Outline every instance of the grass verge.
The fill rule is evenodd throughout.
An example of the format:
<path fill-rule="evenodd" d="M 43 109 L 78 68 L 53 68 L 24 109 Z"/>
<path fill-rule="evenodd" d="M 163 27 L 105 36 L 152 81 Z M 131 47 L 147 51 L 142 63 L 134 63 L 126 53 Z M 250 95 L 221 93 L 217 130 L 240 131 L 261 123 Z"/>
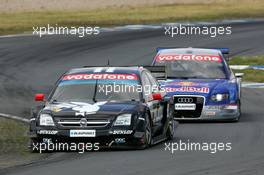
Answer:
<path fill-rule="evenodd" d="M 27 147 L 28 146 L 28 142 L 29 140 L 26 134 L 28 130 L 28 125 L 25 124 L 20 122 L 3 118 L 0 118 L 0 169 L 22 164 L 29 163 L 40 158 L 43 155 L 37 154 L 32 154 Z"/>
<path fill-rule="evenodd" d="M 0 13 L 0 35 L 19 33 L 27 31 L 32 31 L 32 26 L 47 26 L 47 24 L 53 25 L 57 24 L 60 26 L 88 26 L 92 25 L 103 26 L 108 26 L 132 24 L 143 24 L 167 22 L 188 21 L 192 21 L 226 19 L 249 18 L 253 18 L 264 17 L 264 1 L 260 0 L 255 0 L 253 1 L 242 1 L 239 3 L 232 3 L 228 2 L 224 3 L 217 3 L 217 2 L 206 4 L 179 4 L 155 6 L 133 7 L 126 7 L 114 8 L 114 7 L 105 9 L 74 11 L 50 11 L 38 12 Z"/>
<path fill-rule="evenodd" d="M 230 60 L 229 64 L 232 65 L 264 65 L 264 56 L 245 56 L 243 57 L 235 57 Z M 247 70 L 234 70 L 234 72 L 240 72 L 245 74 L 243 78 L 243 81 L 254 82 L 260 82 L 264 83 L 264 70 L 254 70 L 251 69 Z"/>

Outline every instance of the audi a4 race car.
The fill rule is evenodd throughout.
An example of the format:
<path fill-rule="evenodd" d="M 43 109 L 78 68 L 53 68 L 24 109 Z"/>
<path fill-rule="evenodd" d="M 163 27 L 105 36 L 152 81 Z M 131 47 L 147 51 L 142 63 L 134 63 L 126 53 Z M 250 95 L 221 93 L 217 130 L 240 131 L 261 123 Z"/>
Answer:
<path fill-rule="evenodd" d="M 227 64 L 229 49 L 225 48 L 221 49 L 211 49 L 189 48 L 158 48 L 156 56 L 154 58 L 152 65 L 157 66 L 166 65 L 166 71 L 164 75 L 158 74 L 156 78 L 161 79 L 160 83 L 167 93 L 167 97 L 173 98 L 174 107 L 173 112 L 174 118 L 177 120 L 221 120 L 238 121 L 241 114 L 241 82 L 242 74 L 234 74 Z"/>
<path fill-rule="evenodd" d="M 35 94 L 35 101 L 43 101 L 46 103 L 38 106 L 32 111 L 32 115 L 30 127 L 30 136 L 33 144 L 44 143 L 55 143 L 83 142 L 100 143 L 99 147 L 122 147 L 145 148 L 151 145 L 164 140 L 173 138 L 174 129 L 173 116 L 168 113 L 170 105 L 162 98 L 165 94 L 160 93 L 158 88 L 149 89 L 144 87 L 160 86 L 148 70 L 142 67 L 88 67 L 84 68 L 71 69 L 60 77 L 50 95 L 45 99 L 44 94 Z"/>

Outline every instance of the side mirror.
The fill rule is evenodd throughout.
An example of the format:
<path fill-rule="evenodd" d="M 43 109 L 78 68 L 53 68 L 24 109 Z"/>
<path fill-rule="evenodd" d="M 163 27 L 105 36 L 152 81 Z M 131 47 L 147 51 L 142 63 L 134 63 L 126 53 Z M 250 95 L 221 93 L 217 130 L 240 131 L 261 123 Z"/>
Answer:
<path fill-rule="evenodd" d="M 44 101 L 45 95 L 40 93 L 39 94 L 35 94 L 35 101 Z"/>
<path fill-rule="evenodd" d="M 235 77 L 238 78 L 242 78 L 244 75 L 244 73 L 235 73 Z"/>
<path fill-rule="evenodd" d="M 154 93 L 152 94 L 153 100 L 156 100 L 161 101 L 162 99 L 162 97 L 160 93 Z"/>

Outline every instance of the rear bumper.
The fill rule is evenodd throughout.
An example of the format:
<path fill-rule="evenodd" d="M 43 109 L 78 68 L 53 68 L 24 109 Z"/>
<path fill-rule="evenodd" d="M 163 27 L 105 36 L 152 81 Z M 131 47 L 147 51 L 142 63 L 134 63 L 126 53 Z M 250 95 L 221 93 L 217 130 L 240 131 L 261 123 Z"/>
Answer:
<path fill-rule="evenodd" d="M 240 115 L 239 106 L 240 105 L 234 104 L 230 105 L 212 105 L 204 106 L 201 114 L 200 117 L 194 118 L 188 118 L 183 116 L 183 117 L 180 118 L 178 117 L 174 119 L 181 121 L 182 120 L 207 120 L 211 121 L 212 120 L 219 120 L 223 121 L 225 120 L 230 121 L 238 119 Z"/>

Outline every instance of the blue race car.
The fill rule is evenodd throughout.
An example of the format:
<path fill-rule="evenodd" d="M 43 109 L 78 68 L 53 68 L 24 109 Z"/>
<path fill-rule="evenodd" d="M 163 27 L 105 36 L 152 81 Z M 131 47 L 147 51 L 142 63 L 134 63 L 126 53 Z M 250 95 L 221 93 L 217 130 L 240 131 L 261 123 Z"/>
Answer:
<path fill-rule="evenodd" d="M 152 64 L 154 66 L 166 66 L 165 74 L 156 74 L 156 78 L 160 79 L 160 83 L 162 87 L 166 92 L 167 98 L 173 99 L 174 106 L 173 113 L 174 119 L 179 120 L 221 120 L 238 121 L 241 114 L 241 79 L 244 74 L 234 74 L 227 64 L 228 57 L 226 56 L 229 52 L 229 49 L 212 49 L 190 48 L 158 48 Z"/>

